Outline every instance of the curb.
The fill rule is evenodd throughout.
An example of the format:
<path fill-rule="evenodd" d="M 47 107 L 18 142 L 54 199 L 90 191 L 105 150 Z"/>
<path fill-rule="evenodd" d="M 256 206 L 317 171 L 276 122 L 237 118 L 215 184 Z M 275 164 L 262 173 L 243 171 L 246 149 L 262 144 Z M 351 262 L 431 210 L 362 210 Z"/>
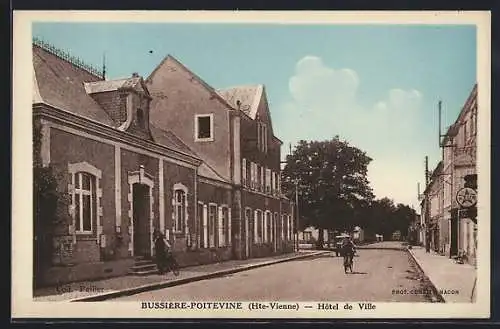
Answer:
<path fill-rule="evenodd" d="M 329 252 L 323 251 L 319 251 L 304 255 L 298 255 L 293 257 L 249 265 L 240 267 L 217 271 L 201 275 L 171 281 L 149 284 L 127 289 L 105 293 L 91 296 L 72 299 L 68 302 L 87 302 L 102 301 L 115 298 L 132 295 L 148 291 L 181 285 L 193 282 L 205 280 L 245 271 L 257 268 L 280 263 L 317 256 Z"/>
<path fill-rule="evenodd" d="M 430 284 L 432 290 L 435 296 L 436 294 L 438 301 L 438 302 L 445 303 L 446 303 L 446 301 L 435 285 L 432 281 L 426 274 L 419 262 L 411 250 L 412 249 L 407 249 L 408 254 L 412 256 L 411 257 L 421 272 L 424 277 Z"/>
<path fill-rule="evenodd" d="M 409 249 L 402 247 L 359 247 L 356 249 L 361 250 L 391 250 L 402 251 L 406 251 Z"/>

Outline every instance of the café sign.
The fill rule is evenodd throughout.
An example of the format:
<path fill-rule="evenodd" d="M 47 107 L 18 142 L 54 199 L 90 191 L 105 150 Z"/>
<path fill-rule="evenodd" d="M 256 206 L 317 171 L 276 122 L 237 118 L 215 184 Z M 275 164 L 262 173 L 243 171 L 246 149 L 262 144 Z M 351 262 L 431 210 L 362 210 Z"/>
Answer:
<path fill-rule="evenodd" d="M 458 204 L 463 208 L 469 208 L 475 206 L 477 203 L 477 193 L 474 189 L 467 187 L 465 187 L 460 189 L 457 193 L 456 198 Z"/>

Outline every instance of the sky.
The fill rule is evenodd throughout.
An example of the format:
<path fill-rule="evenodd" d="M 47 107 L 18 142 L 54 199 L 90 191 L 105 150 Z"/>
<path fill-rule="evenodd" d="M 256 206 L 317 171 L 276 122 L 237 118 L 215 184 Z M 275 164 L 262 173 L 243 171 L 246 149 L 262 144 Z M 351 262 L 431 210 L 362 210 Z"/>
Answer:
<path fill-rule="evenodd" d="M 325 25 L 180 23 L 162 24 L 138 23 L 34 23 L 32 34 L 96 67 L 101 67 L 105 53 L 108 79 L 127 77 L 136 72 L 146 78 L 167 54 L 172 55 L 215 89 L 250 84 L 265 84 L 275 134 L 284 142 L 282 157 L 300 140 L 328 140 L 336 135 L 364 151 L 373 159 L 368 168 L 368 177 L 376 198 L 388 197 L 398 203 L 410 204 L 418 210 L 417 183 L 424 184 L 425 156 L 429 156 L 429 170 L 433 169 L 441 159 L 441 153 L 438 143 L 438 100 L 442 101 L 442 130 L 454 122 L 476 81 L 476 27 L 472 25 Z"/>

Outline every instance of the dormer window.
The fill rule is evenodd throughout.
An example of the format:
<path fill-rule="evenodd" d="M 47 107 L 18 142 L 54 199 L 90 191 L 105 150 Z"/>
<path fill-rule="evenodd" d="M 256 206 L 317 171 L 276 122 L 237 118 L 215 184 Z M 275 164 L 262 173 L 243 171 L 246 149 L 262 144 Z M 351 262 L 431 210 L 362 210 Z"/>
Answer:
<path fill-rule="evenodd" d="M 137 121 L 137 125 L 140 127 L 144 127 L 144 114 L 142 109 L 137 109 L 136 113 Z"/>
<path fill-rule="evenodd" d="M 197 114 L 195 117 L 195 141 L 214 141 L 213 122 L 213 114 Z"/>

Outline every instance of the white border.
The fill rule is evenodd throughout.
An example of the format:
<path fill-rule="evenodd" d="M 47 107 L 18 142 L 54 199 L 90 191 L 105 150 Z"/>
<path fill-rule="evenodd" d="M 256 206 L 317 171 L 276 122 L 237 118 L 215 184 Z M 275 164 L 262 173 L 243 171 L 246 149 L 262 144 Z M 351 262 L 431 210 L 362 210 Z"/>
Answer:
<path fill-rule="evenodd" d="M 13 117 L 13 137 L 12 190 L 13 194 L 12 223 L 12 317 L 74 317 L 119 318 L 123 317 L 166 318 L 170 317 L 189 318 L 235 317 L 254 318 L 305 317 L 328 318 L 457 318 L 472 318 L 488 317 L 490 310 L 490 175 L 490 146 L 491 44 L 491 16 L 489 12 L 442 11 L 366 12 L 310 12 L 306 11 L 282 12 L 216 12 L 180 12 L 138 11 L 118 12 L 75 11 L 13 11 L 13 56 L 14 60 L 13 91 L 14 106 Z M 292 313 L 264 310 L 257 312 L 215 311 L 211 310 L 181 311 L 177 310 L 143 311 L 138 303 L 120 303 L 117 308 L 115 302 L 81 303 L 37 303 L 32 300 L 31 282 L 32 262 L 24 261 L 32 258 L 32 247 L 24 237 L 32 236 L 31 211 L 32 193 L 28 193 L 32 188 L 32 167 L 31 136 L 32 119 L 30 97 L 26 97 L 26 86 L 31 85 L 32 73 L 31 58 L 31 23 L 35 20 L 39 21 L 96 22 L 185 22 L 198 23 L 202 22 L 300 24 L 437 24 L 472 24 L 477 26 L 478 90 L 478 184 L 480 188 L 478 204 L 478 216 L 481 220 L 478 229 L 478 265 L 477 302 L 472 304 L 377 303 L 376 312 L 348 312 L 341 310 L 335 313 L 298 311 Z"/>

